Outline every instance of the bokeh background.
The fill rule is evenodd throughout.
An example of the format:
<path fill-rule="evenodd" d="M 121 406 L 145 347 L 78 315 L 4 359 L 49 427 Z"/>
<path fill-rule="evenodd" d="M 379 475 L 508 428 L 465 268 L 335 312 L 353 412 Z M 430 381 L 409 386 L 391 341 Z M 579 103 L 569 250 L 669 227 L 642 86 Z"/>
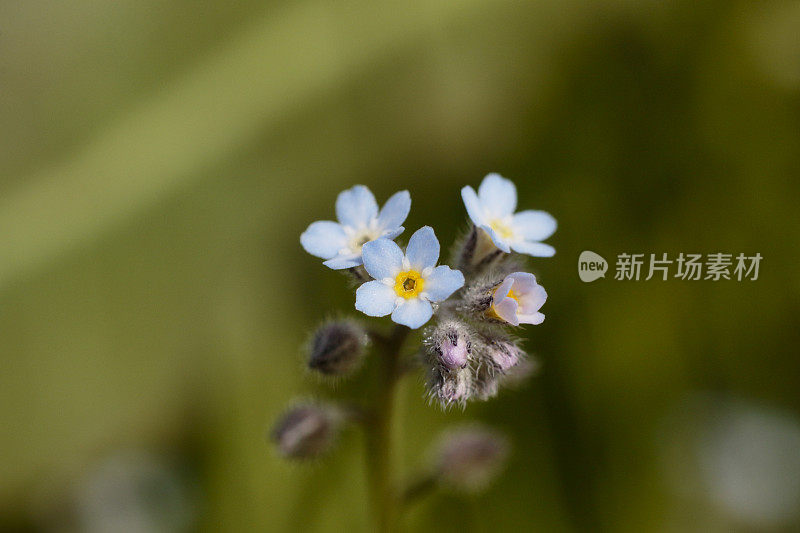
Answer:
<path fill-rule="evenodd" d="M 264 438 L 272 421 L 293 398 L 341 393 L 305 372 L 301 348 L 311 327 L 328 316 L 353 311 L 351 290 L 342 278 L 302 251 L 297 237 L 312 220 L 332 218 L 335 194 L 357 182 L 370 186 L 381 202 L 398 189 L 409 188 L 413 201 L 407 228 L 431 224 L 446 244 L 467 226 L 458 190 L 493 170 L 517 181 L 521 206 L 549 210 L 559 220 L 555 258 L 531 263 L 549 293 L 545 324 L 523 332 L 542 365 L 539 377 L 493 401 L 446 414 L 424 403 L 421 380 L 410 378 L 402 389 L 402 461 L 409 472 L 424 460 L 427 447 L 447 425 L 476 419 L 506 430 L 516 449 L 506 473 L 484 495 L 465 497 L 440 493 L 411 509 L 406 526 L 412 531 L 797 531 L 800 505 L 800 245 L 800 6 L 799 2 L 497 0 L 383 2 L 137 0 L 1 1 L 0 12 L 0 526 L 3 531 L 366 531 L 362 440 L 351 431 L 329 459 L 302 467 L 281 462 Z M 619 253 L 762 253 L 758 281 L 578 281 L 576 256 L 586 248 L 612 259 Z"/>

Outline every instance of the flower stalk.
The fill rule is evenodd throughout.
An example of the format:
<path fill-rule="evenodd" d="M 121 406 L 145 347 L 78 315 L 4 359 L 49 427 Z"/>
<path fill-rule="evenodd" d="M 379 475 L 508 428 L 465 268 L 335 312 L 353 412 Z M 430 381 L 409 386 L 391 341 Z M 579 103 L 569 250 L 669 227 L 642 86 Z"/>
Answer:
<path fill-rule="evenodd" d="M 379 375 L 372 404 L 374 409 L 371 423 L 366 426 L 366 452 L 369 491 L 375 530 L 384 533 L 394 532 L 398 530 L 399 497 L 395 469 L 394 429 L 396 394 L 399 379 L 402 375 L 401 349 L 410 329 L 401 325 L 396 325 L 390 337 L 375 337 L 375 343 L 382 353 L 378 354 L 380 361 Z"/>

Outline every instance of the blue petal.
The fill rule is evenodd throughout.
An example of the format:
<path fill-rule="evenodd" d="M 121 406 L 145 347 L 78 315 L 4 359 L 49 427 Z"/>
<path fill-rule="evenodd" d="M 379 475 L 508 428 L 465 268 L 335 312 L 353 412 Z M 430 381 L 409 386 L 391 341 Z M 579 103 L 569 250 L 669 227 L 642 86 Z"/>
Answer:
<path fill-rule="evenodd" d="M 372 277 L 378 280 L 389 278 L 394 279 L 401 270 L 403 261 L 403 254 L 399 246 L 392 241 L 384 238 L 381 238 L 365 243 L 362 248 L 362 256 L 365 268 Z"/>
<path fill-rule="evenodd" d="M 367 315 L 375 317 L 385 316 L 392 312 L 395 307 L 395 301 L 397 297 L 393 288 L 386 285 L 379 281 L 370 281 L 359 286 L 356 292 L 356 299 L 355 308 Z"/>
<path fill-rule="evenodd" d="M 397 237 L 404 232 L 405 228 L 401 226 L 386 231 L 381 237 L 391 240 L 395 239 Z"/>
<path fill-rule="evenodd" d="M 424 268 L 434 267 L 438 260 L 440 252 L 440 246 L 433 229 L 428 226 L 424 226 L 415 232 L 410 238 L 406 251 L 406 256 L 410 263 L 411 267 L 421 272 Z"/>
<path fill-rule="evenodd" d="M 543 243 L 535 242 L 528 242 L 518 241 L 511 244 L 512 249 L 517 252 L 535 257 L 552 257 L 555 253 L 555 249 L 551 246 Z"/>
<path fill-rule="evenodd" d="M 378 217 L 379 226 L 384 229 L 392 229 L 400 226 L 405 220 L 409 213 L 411 205 L 411 199 L 408 191 L 400 191 L 389 198 L 382 208 Z"/>
<path fill-rule="evenodd" d="M 378 211 L 378 207 L 374 196 L 370 190 L 362 185 L 357 185 L 349 189 L 344 191 L 339 194 L 336 201 L 336 214 L 338 219 L 341 224 L 355 228 L 361 228 L 367 226 L 373 218 L 377 217 Z"/>
<path fill-rule="evenodd" d="M 462 188 L 461 193 L 468 215 L 474 224 L 477 226 L 487 225 L 488 223 L 485 216 L 483 208 L 474 189 L 470 186 L 466 186 Z"/>
<path fill-rule="evenodd" d="M 424 279 L 424 290 L 430 300 L 435 302 L 439 302 L 446 299 L 457 290 L 463 286 L 465 281 L 463 274 L 457 270 L 453 270 L 448 266 L 443 265 L 435 268 L 433 272 Z"/>
<path fill-rule="evenodd" d="M 431 304 L 423 299 L 416 298 L 404 300 L 404 301 L 393 310 L 391 318 L 394 322 L 404 325 L 412 329 L 418 328 L 425 324 L 432 317 L 433 311 Z"/>
<path fill-rule="evenodd" d="M 355 267 L 361 265 L 363 261 L 362 260 L 361 254 L 342 254 L 323 262 L 324 265 L 332 269 L 345 269 Z"/>
<path fill-rule="evenodd" d="M 549 213 L 542 211 L 527 210 L 513 215 L 512 224 L 515 234 L 521 235 L 525 240 L 532 241 L 539 241 L 544 240 L 551 236 L 556 230 L 557 222 Z"/>
<path fill-rule="evenodd" d="M 493 242 L 495 246 L 505 253 L 510 253 L 510 248 L 508 242 L 504 239 L 495 231 L 489 225 L 485 225 L 480 227 L 482 229 L 487 233 Z"/>
<path fill-rule="evenodd" d="M 515 185 L 510 180 L 506 179 L 495 173 L 491 173 L 486 176 L 479 187 L 478 194 L 481 204 L 485 212 L 492 218 L 501 218 L 513 213 L 517 204 L 517 193 Z"/>
<path fill-rule="evenodd" d="M 341 249 L 347 247 L 347 240 L 346 235 L 341 225 L 335 222 L 329 221 L 318 221 L 311 224 L 303 234 L 301 234 L 300 241 L 304 249 L 309 253 L 315 256 L 325 259 L 329 259 L 336 256 Z"/>

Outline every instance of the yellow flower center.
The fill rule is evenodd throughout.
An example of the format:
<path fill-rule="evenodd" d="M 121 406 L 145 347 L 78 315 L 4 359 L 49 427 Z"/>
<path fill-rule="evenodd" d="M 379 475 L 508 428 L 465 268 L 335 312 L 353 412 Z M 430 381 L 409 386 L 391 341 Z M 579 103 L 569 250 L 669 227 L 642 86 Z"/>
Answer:
<path fill-rule="evenodd" d="M 394 288 L 396 295 L 408 299 L 417 297 L 420 292 L 422 292 L 424 285 L 424 279 L 422 278 L 420 273 L 414 270 L 408 270 L 410 271 L 400 272 L 396 277 Z"/>
<path fill-rule="evenodd" d="M 501 238 L 506 239 L 510 239 L 513 235 L 513 231 L 509 224 L 504 221 L 500 219 L 496 219 L 490 223 L 491 228 L 500 235 Z"/>
<path fill-rule="evenodd" d="M 493 298 L 492 305 L 487 312 L 488 316 L 492 318 L 500 320 L 505 320 L 501 318 L 495 310 L 494 304 L 495 302 Z M 519 297 L 513 290 L 509 290 L 507 297 L 512 299 L 516 301 L 518 305 L 518 309 L 520 304 Z"/>

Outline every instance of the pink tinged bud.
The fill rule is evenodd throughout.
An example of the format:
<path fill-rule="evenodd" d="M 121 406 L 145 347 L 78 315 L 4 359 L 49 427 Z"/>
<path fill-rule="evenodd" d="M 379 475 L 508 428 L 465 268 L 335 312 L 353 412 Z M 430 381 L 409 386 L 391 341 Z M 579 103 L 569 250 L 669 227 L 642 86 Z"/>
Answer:
<path fill-rule="evenodd" d="M 321 455 L 329 450 L 335 440 L 339 427 L 339 417 L 335 411 L 328 408 L 312 405 L 302 405 L 288 410 L 278 421 L 273 428 L 271 436 L 282 456 L 293 459 L 307 459 Z"/>
<path fill-rule="evenodd" d="M 339 321 L 323 324 L 315 333 L 311 341 L 308 367 L 325 375 L 339 376 L 349 374 L 357 368 L 362 361 L 367 340 L 367 335 L 358 324 L 348 321 Z"/>
<path fill-rule="evenodd" d="M 454 403 L 464 403 L 468 398 L 470 392 L 469 381 L 469 376 L 467 372 L 463 371 L 455 371 L 445 378 L 438 390 L 438 397 L 445 406 Z"/>
<path fill-rule="evenodd" d="M 464 368 L 467 364 L 468 356 L 471 349 L 470 342 L 465 336 L 460 335 L 455 329 L 447 332 L 443 337 L 437 348 L 440 363 L 450 369 Z"/>
<path fill-rule="evenodd" d="M 482 490 L 497 476 L 504 465 L 509 453 L 509 446 L 506 438 L 502 435 L 489 429 L 478 427 L 471 427 L 458 430 L 448 434 L 441 441 L 438 456 L 438 470 L 440 482 L 454 489 L 469 492 L 476 492 Z"/>
<path fill-rule="evenodd" d="M 522 353 L 520 349 L 516 345 L 508 341 L 500 340 L 491 342 L 489 349 L 489 353 L 493 363 L 504 373 L 519 363 Z"/>
<path fill-rule="evenodd" d="M 426 362 L 443 374 L 455 370 L 467 367 L 472 351 L 472 342 L 471 338 L 473 334 L 466 324 L 458 320 L 451 319 L 441 323 L 434 328 L 430 329 L 425 342 L 427 357 Z"/>

